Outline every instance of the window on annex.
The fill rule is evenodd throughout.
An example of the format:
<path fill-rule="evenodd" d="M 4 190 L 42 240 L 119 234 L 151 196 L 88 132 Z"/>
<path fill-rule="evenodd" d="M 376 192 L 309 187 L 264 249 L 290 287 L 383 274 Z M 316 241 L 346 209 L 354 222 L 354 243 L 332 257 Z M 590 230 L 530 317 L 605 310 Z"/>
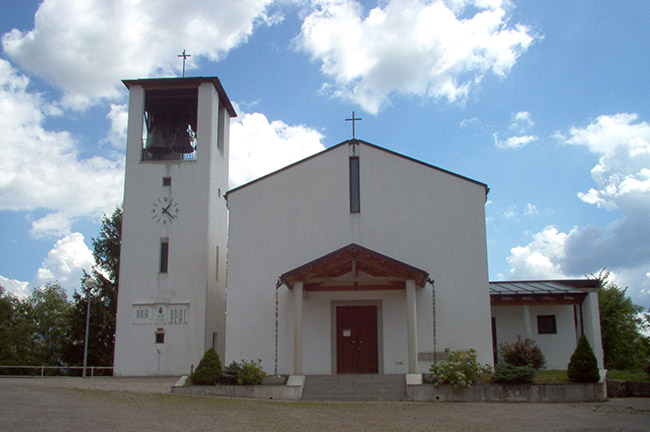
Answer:
<path fill-rule="evenodd" d="M 359 157 L 350 157 L 349 162 L 349 177 L 350 199 L 350 213 L 360 213 L 360 172 Z"/>
<path fill-rule="evenodd" d="M 537 318 L 538 334 L 557 334 L 556 323 L 556 319 L 555 315 L 538 315 Z"/>
<path fill-rule="evenodd" d="M 142 140 L 143 144 L 142 161 L 163 161 L 196 160 L 196 144 L 198 101 L 198 88 L 189 89 L 158 89 L 145 91 L 145 103 L 143 121 L 143 135 Z"/>

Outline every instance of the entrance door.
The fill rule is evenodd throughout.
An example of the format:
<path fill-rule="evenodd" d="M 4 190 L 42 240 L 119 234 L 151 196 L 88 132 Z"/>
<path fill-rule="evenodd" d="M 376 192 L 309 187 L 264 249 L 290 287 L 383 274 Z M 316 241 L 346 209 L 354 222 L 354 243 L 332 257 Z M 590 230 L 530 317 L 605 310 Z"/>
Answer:
<path fill-rule="evenodd" d="M 377 306 L 337 306 L 336 311 L 337 343 L 337 373 L 341 374 L 350 373 L 378 373 L 378 343 L 377 320 Z"/>

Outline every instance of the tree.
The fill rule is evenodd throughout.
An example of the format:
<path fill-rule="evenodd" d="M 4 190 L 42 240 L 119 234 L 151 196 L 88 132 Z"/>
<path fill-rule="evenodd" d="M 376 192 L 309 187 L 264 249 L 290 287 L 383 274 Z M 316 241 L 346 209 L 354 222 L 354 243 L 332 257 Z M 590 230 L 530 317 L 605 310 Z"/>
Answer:
<path fill-rule="evenodd" d="M 600 319 L 605 368 L 610 369 L 642 369 L 650 355 L 650 340 L 640 332 L 644 324 L 641 315 L 643 308 L 634 304 L 630 298 L 626 296 L 627 288 L 620 288 L 614 283 L 607 280 L 609 274 L 603 270 L 599 273 L 598 278 L 603 282 L 599 295 Z"/>
<path fill-rule="evenodd" d="M 10 293 L 6 293 L 4 287 L 0 286 L 0 364 L 9 365 L 15 365 L 36 364 L 35 355 L 33 349 L 35 342 L 36 327 L 34 322 L 31 318 L 31 307 L 27 299 L 19 299 Z"/>
<path fill-rule="evenodd" d="M 112 366 L 113 358 L 119 272 L 119 263 L 122 219 L 122 209 L 118 206 L 110 217 L 104 215 L 99 236 L 93 239 L 93 253 L 95 265 L 90 273 L 85 271 L 81 281 L 81 291 L 73 293 L 73 301 L 70 319 L 69 338 L 65 350 L 65 358 L 70 365 L 83 365 L 83 360 L 88 298 L 91 306 L 88 354 L 88 366 Z"/>
<path fill-rule="evenodd" d="M 62 350 L 67 338 L 68 319 L 70 306 L 65 290 L 58 282 L 48 283 L 43 287 L 35 288 L 29 299 L 30 308 L 29 313 L 36 327 L 34 346 L 33 350 L 38 364 L 56 366 L 62 364 Z"/>
<path fill-rule="evenodd" d="M 597 382 L 600 378 L 597 360 L 586 337 L 583 334 L 580 338 L 576 348 L 570 359 L 567 370 L 568 377 L 571 381 L 578 382 Z"/>

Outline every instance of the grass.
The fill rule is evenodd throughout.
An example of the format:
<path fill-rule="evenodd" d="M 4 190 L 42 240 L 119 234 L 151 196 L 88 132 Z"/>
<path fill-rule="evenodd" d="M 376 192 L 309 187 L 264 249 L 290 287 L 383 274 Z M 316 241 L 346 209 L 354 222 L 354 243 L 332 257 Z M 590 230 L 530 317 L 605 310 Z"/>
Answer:
<path fill-rule="evenodd" d="M 650 382 L 650 375 L 643 371 L 625 370 L 609 370 L 607 374 L 607 378 L 618 380 L 629 381 Z"/>
<path fill-rule="evenodd" d="M 534 384 L 562 384 L 570 382 L 566 370 L 539 370 L 534 379 Z"/>

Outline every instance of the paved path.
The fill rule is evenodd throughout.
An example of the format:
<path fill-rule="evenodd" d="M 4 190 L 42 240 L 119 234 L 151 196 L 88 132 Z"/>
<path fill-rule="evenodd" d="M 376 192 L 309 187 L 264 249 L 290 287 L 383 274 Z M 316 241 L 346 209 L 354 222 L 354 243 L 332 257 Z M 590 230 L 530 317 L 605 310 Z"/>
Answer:
<path fill-rule="evenodd" d="M 613 399 L 608 402 L 576 404 L 486 403 L 341 402 L 286 402 L 182 396 L 167 393 L 177 378 L 98 378 L 92 379 L 70 378 L 0 378 L 0 431 L 150 431 L 285 431 L 455 431 L 650 431 L 650 399 Z"/>

